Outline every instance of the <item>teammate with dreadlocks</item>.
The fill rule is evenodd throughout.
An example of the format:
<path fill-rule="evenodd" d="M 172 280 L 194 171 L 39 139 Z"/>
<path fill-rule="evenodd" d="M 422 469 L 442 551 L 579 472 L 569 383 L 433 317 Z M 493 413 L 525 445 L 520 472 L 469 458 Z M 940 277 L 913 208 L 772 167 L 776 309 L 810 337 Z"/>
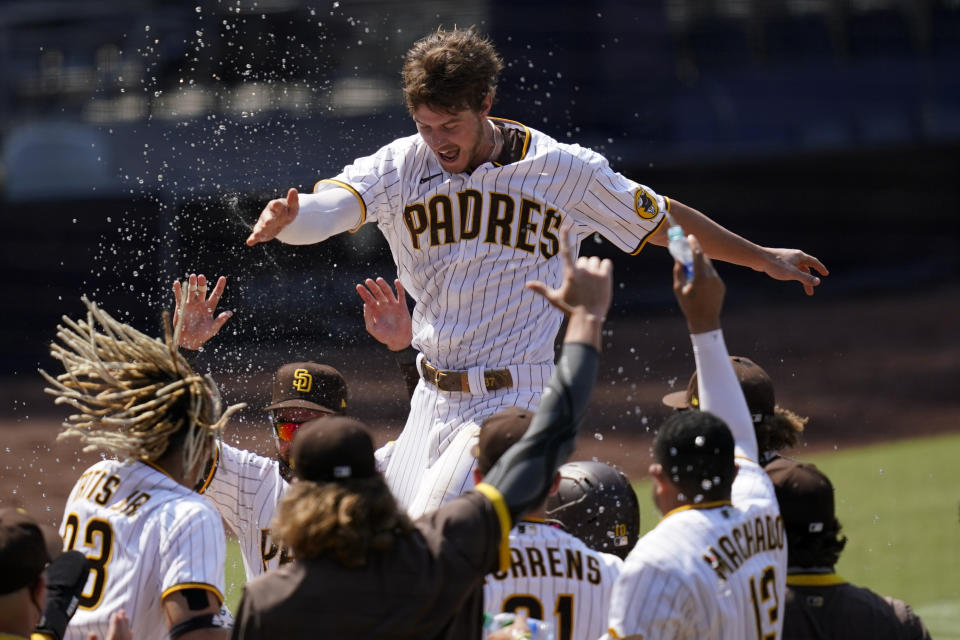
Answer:
<path fill-rule="evenodd" d="M 176 348 L 181 327 L 172 332 L 168 315 L 164 314 L 165 340 L 153 339 L 118 321 L 84 298 L 88 318 L 76 322 L 64 316 L 50 354 L 62 363 L 66 372 L 55 378 L 41 370 L 58 404 L 68 404 L 79 411 L 67 419 L 60 437 L 77 436 L 85 443 L 84 450 L 102 450 L 110 456 L 84 471 L 67 500 L 60 532 L 67 548 L 81 550 L 91 562 L 90 575 L 65 638 L 84 638 L 90 633 L 107 634 L 110 612 L 124 608 L 131 619 L 133 637 L 200 640 L 228 637 L 219 613 L 223 597 L 225 542 L 221 520 L 213 506 L 194 492 L 206 482 L 203 471 L 208 466 L 229 415 L 244 405 L 222 409 L 219 394 L 212 379 L 195 374 Z M 189 286 L 183 295 L 196 295 Z"/>

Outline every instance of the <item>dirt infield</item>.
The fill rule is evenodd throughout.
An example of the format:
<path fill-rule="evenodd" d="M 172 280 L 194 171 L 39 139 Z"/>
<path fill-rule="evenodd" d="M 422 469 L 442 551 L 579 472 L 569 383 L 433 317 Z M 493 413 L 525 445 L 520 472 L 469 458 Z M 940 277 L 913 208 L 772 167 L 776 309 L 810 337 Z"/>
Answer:
<path fill-rule="evenodd" d="M 811 417 L 804 446 L 813 449 L 848 448 L 862 443 L 960 430 L 960 343 L 954 332 L 960 318 L 960 287 L 954 285 L 893 296 L 861 297 L 854 300 L 802 300 L 764 309 L 762 323 L 751 310 L 728 301 L 724 324 L 730 352 L 750 356 L 766 369 L 777 385 L 779 404 Z M 653 430 L 666 413 L 658 401 L 665 392 L 684 387 L 693 365 L 683 321 L 676 314 L 610 323 L 599 383 L 574 458 L 595 458 L 617 464 L 632 477 L 645 476 Z M 40 378 L 27 371 L 6 379 L 0 394 L 0 426 L 4 437 L 0 457 L 1 505 L 20 505 L 56 524 L 68 491 L 80 472 L 99 457 L 97 453 L 77 453 L 76 442 L 55 440 L 61 414 L 42 393 Z M 388 355 L 372 347 L 358 347 L 358 361 L 365 362 L 364 373 L 344 369 L 354 399 L 352 413 L 374 426 L 379 444 L 397 436 L 404 417 L 403 389 Z M 229 401 L 249 400 L 253 408 L 244 413 L 244 423 L 231 427 L 227 440 L 268 454 L 272 445 L 256 407 L 265 405 L 267 377 L 252 379 L 248 389 L 231 389 Z"/>

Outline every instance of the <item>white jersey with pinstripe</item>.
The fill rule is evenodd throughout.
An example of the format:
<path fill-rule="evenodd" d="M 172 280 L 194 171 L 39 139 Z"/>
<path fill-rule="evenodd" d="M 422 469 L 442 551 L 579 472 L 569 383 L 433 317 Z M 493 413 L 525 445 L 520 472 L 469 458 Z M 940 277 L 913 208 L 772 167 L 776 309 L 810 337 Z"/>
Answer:
<path fill-rule="evenodd" d="M 288 549 L 271 536 L 270 525 L 280 499 L 289 485 L 281 476 L 278 461 L 222 443 L 213 473 L 203 493 L 215 506 L 239 542 L 248 581 L 269 570 L 291 561 L 292 557 Z"/>
<path fill-rule="evenodd" d="M 623 250 L 636 254 L 662 223 L 668 200 L 612 170 L 604 157 L 579 145 L 562 144 L 544 134 L 510 121 L 494 119 L 514 153 L 503 165 L 488 161 L 470 173 L 448 174 L 419 135 L 402 138 L 349 165 L 335 178 L 319 182 L 314 190 L 346 188 L 360 199 L 360 217 L 350 224 L 376 223 L 390 246 L 402 284 L 417 302 L 413 312 L 413 344 L 435 368 L 471 372 L 471 392 L 441 392 L 422 383 L 413 397 L 407 424 L 397 441 L 385 475 L 398 500 L 415 517 L 442 504 L 472 485 L 463 450 L 445 454 L 450 443 L 469 444 L 469 438 L 456 438 L 460 427 L 473 427 L 497 410 L 511 406 L 536 407 L 541 389 L 552 373 L 555 337 L 563 316 L 542 298 L 523 288 L 528 280 L 540 280 L 555 288 L 562 282 L 563 264 L 558 254 L 560 227 L 571 227 L 578 251 L 581 239 L 597 231 Z M 483 385 L 483 370 L 509 368 L 514 375 L 515 388 L 487 393 Z"/>
<path fill-rule="evenodd" d="M 619 557 L 593 550 L 573 535 L 542 522 L 521 521 L 511 531 L 509 537 L 511 568 L 486 575 L 484 586 L 484 610 L 491 615 L 502 612 L 515 612 L 525 608 L 528 616 L 552 623 L 555 640 L 596 639 L 606 630 L 606 616 L 614 583 L 624 563 Z"/>
<path fill-rule="evenodd" d="M 747 459 L 738 459 L 739 470 L 733 486 L 732 502 L 678 508 L 668 513 L 652 531 L 640 539 L 628 557 L 615 588 L 610 609 L 609 638 L 749 640 L 776 640 L 781 634 L 785 593 L 782 585 L 786 564 L 786 540 L 772 485 L 762 468 Z"/>
<path fill-rule="evenodd" d="M 67 629 L 65 638 L 83 640 L 92 632 L 103 638 L 107 637 L 109 615 L 119 609 L 124 608 L 130 621 L 132 635 L 139 640 L 168 638 L 168 626 L 161 604 L 164 597 L 178 590 L 192 588 L 210 590 L 222 603 L 224 583 L 225 539 L 220 517 L 207 501 L 157 468 L 143 462 L 106 460 L 94 465 L 82 474 L 72 490 L 66 505 L 60 531 L 67 549 L 76 549 L 86 554 L 91 562 L 90 574 L 78 608 Z"/>

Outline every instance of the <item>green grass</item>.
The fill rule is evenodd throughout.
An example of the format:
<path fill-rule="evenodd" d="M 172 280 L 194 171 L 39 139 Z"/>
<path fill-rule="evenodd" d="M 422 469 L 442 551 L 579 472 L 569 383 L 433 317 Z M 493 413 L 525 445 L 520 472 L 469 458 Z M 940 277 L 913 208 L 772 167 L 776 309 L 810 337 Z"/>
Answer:
<path fill-rule="evenodd" d="M 239 544 L 236 539 L 228 537 L 227 539 L 225 581 L 226 591 L 224 595 L 227 606 L 232 613 L 236 614 L 246 576 Z"/>
<path fill-rule="evenodd" d="M 960 640 L 960 497 L 960 435 L 948 435 L 796 457 L 814 463 L 830 477 L 836 492 L 836 511 L 848 541 L 837 567 L 837 573 L 852 583 L 904 600 L 916 610 L 937 640 Z M 649 479 L 635 484 L 641 503 L 643 533 L 654 527 L 659 519 L 651 498 Z"/>
<path fill-rule="evenodd" d="M 797 457 L 814 463 L 832 479 L 837 495 L 837 515 L 849 540 L 836 571 L 852 583 L 904 600 L 916 610 L 936 640 L 960 640 L 960 469 L 960 435 L 949 435 Z M 232 611 L 236 611 L 244 580 L 244 570 L 237 543 L 230 540 L 227 551 L 226 600 Z M 652 502 L 649 479 L 635 484 L 641 505 L 642 532 L 646 533 L 658 523 L 659 516 Z"/>

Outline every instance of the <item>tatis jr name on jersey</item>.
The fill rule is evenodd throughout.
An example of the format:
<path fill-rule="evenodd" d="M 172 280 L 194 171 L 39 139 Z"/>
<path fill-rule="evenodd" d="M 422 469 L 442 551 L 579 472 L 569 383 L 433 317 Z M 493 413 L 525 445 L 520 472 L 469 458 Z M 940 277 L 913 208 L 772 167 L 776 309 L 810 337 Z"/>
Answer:
<path fill-rule="evenodd" d="M 121 479 L 117 476 L 102 470 L 90 469 L 80 476 L 71 500 L 86 499 L 105 507 L 120 488 Z M 133 516 L 150 498 L 150 494 L 135 489 L 132 493 L 109 508 L 112 510 L 117 511 L 129 517 Z"/>
<path fill-rule="evenodd" d="M 559 250 L 558 232 L 564 215 L 554 208 L 527 198 L 516 198 L 506 193 L 489 192 L 485 195 L 476 189 L 467 189 L 451 195 L 436 194 L 422 202 L 407 204 L 403 211 L 403 220 L 414 250 L 479 239 L 486 243 L 507 246 L 532 254 L 539 252 L 545 260 L 553 257 Z"/>
<path fill-rule="evenodd" d="M 782 517 L 778 515 L 774 518 L 768 515 L 747 520 L 734 528 L 727 534 L 719 537 L 702 556 L 704 561 L 712 568 L 720 579 L 725 580 L 752 556 L 758 553 L 783 549 L 785 545 L 784 529 Z"/>

